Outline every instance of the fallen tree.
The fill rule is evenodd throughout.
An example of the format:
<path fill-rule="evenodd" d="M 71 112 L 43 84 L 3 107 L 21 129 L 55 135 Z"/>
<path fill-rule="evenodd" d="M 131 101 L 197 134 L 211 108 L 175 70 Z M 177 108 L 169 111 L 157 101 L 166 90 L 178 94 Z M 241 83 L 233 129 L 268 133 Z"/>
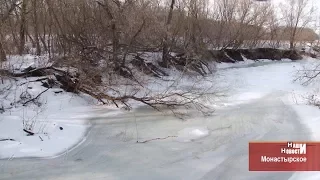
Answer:
<path fill-rule="evenodd" d="M 127 93 L 123 95 L 120 93 L 116 95 L 110 95 L 100 88 L 106 85 L 104 84 L 98 84 L 94 83 L 89 79 L 84 80 L 79 74 L 84 74 L 88 79 L 90 75 L 78 72 L 74 72 L 72 73 L 62 69 L 50 65 L 49 67 L 37 68 L 28 67 L 21 72 L 17 72 L 17 73 L 6 70 L 0 70 L 5 74 L 14 78 L 18 78 L 39 77 L 39 79 L 33 80 L 28 82 L 42 82 L 42 86 L 48 88 L 34 97 L 30 97 L 29 100 L 25 100 L 21 105 L 26 106 L 31 102 L 35 102 L 40 96 L 51 88 L 58 87 L 67 92 L 78 94 L 82 93 L 87 94 L 96 99 L 103 104 L 114 103 L 118 108 L 121 105 L 126 107 L 127 109 L 131 109 L 130 103 L 127 101 L 133 100 L 144 104 L 160 111 L 164 107 L 173 111 L 175 108 L 182 107 L 194 107 L 198 110 L 206 114 L 212 112 L 210 108 L 207 107 L 197 100 L 205 94 L 204 92 L 188 91 L 167 91 L 162 93 L 138 95 L 138 91 Z M 135 60 L 140 62 L 135 64 L 143 68 L 148 68 L 148 70 L 159 75 L 168 75 L 155 66 L 145 63 L 143 59 L 137 56 Z M 27 84 L 26 82 L 19 85 Z"/>
<path fill-rule="evenodd" d="M 208 63 L 200 58 L 197 57 L 195 58 L 187 56 L 186 53 L 179 53 L 181 54 L 173 55 L 168 54 L 166 63 L 162 62 L 159 62 L 159 65 L 164 68 L 173 67 L 181 71 L 185 71 L 188 70 L 196 72 L 201 75 L 204 76 L 208 74 L 212 73 L 212 71 L 209 67 Z"/>
<path fill-rule="evenodd" d="M 137 54 L 131 62 L 131 64 L 138 68 L 139 70 L 148 75 L 151 75 L 157 77 L 168 76 L 168 74 L 150 62 L 145 62 L 147 61 L 138 55 Z"/>
<path fill-rule="evenodd" d="M 287 50 L 268 48 L 257 48 L 255 49 L 232 49 L 214 50 L 210 50 L 206 53 L 206 57 L 213 60 L 213 61 L 231 63 L 239 62 L 240 61 L 244 61 L 244 57 L 245 58 L 252 60 L 266 59 L 275 60 L 287 59 L 296 60 L 302 60 L 302 55 L 301 57 L 302 52 L 298 52 L 297 50 Z"/>

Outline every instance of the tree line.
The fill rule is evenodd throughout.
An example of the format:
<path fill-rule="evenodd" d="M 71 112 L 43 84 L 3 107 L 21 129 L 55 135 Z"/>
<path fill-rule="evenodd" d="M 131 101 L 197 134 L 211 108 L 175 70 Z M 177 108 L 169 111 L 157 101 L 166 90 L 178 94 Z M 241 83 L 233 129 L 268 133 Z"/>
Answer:
<path fill-rule="evenodd" d="M 163 51 L 163 61 L 166 65 L 169 59 L 168 54 L 173 51 L 178 52 L 183 52 L 193 55 L 201 54 L 202 51 L 212 48 L 238 48 L 244 46 L 254 48 L 263 40 L 271 42 L 275 42 L 280 25 L 286 27 L 290 37 L 290 48 L 294 48 L 295 37 L 301 27 L 306 26 L 312 10 L 307 7 L 308 0 L 287 0 L 281 11 L 281 15 L 277 14 L 275 8 L 271 3 L 248 0 L 216 0 L 212 1 L 206 0 L 2 0 L 0 4 L 0 49 L 1 59 L 5 60 L 5 54 L 21 54 L 28 53 L 32 50 L 36 55 L 49 54 L 53 56 L 59 55 L 70 56 L 81 56 L 76 58 L 86 59 L 86 61 L 94 61 L 98 59 L 105 59 L 118 65 L 124 64 L 128 54 L 140 51 Z"/>

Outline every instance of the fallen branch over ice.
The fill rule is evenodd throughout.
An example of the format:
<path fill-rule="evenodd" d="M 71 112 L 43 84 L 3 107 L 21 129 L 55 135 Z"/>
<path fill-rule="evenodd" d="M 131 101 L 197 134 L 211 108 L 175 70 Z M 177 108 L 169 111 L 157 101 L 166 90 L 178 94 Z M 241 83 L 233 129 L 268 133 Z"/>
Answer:
<path fill-rule="evenodd" d="M 142 94 L 139 94 L 140 90 L 135 90 L 132 92 L 123 94 L 119 93 L 110 95 L 105 88 L 111 88 L 106 84 L 99 82 L 95 82 L 89 74 L 81 71 L 81 73 L 78 72 L 72 73 L 66 70 L 62 70 L 52 66 L 41 68 L 27 68 L 21 72 L 16 73 L 6 70 L 0 69 L 0 73 L 3 72 L 10 77 L 17 78 L 37 77 L 39 78 L 28 82 L 36 82 L 41 81 L 43 87 L 49 88 L 42 92 L 34 98 L 26 101 L 22 104 L 25 106 L 30 102 L 34 102 L 44 93 L 55 86 L 69 92 L 77 94 L 82 93 L 89 95 L 103 104 L 113 103 L 119 108 L 119 104 L 124 105 L 127 109 L 131 109 L 130 103 L 127 101 L 131 100 L 142 103 L 159 111 L 163 108 L 171 110 L 175 115 L 179 115 L 175 111 L 177 107 L 181 107 L 194 108 L 206 115 L 211 114 L 213 110 L 202 103 L 199 99 L 208 94 L 207 89 L 203 91 L 191 90 L 182 91 L 170 90 L 170 87 L 162 93 L 151 94 L 151 92 Z M 153 66 L 150 65 L 151 71 Z M 162 74 L 159 70 L 159 74 L 166 75 Z M 97 79 L 101 79 L 101 77 Z"/>

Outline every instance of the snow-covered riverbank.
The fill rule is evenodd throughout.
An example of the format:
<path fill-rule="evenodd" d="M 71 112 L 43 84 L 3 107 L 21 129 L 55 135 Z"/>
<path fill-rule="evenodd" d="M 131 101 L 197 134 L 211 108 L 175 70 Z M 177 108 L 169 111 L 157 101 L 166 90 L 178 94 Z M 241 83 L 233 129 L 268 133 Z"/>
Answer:
<path fill-rule="evenodd" d="M 316 62 L 313 58 L 301 61 L 271 62 L 270 61 L 258 62 L 249 61 L 235 64 L 219 64 L 217 75 L 206 78 L 216 82 L 223 96 L 219 96 L 211 106 L 216 108 L 214 115 L 210 117 L 193 116 L 185 121 L 139 106 L 133 111 L 125 113 L 121 110 L 108 107 L 101 107 L 91 108 L 89 97 L 74 96 L 64 93 L 45 97 L 54 103 L 47 108 L 45 121 L 47 125 L 50 136 L 40 135 L 44 142 L 37 136 L 29 137 L 21 132 L 21 126 L 16 128 L 19 119 L 17 114 L 2 114 L 0 124 L 0 134 L 5 131 L 8 138 L 15 138 L 20 141 L 20 145 L 8 141 L 0 142 L 0 153 L 11 160 L 0 160 L 0 179 L 128 179 L 227 179 L 255 179 L 259 178 L 278 179 L 288 179 L 292 177 L 296 180 L 308 175 L 311 179 L 317 177 L 317 173 L 296 174 L 288 173 L 252 173 L 248 171 L 247 162 L 248 155 L 247 150 L 248 142 L 252 140 L 272 140 L 276 141 L 299 140 L 320 140 L 320 135 L 316 128 L 319 124 L 320 109 L 307 105 L 306 97 L 313 92 L 316 85 L 305 87 L 293 81 L 297 70 L 308 64 Z M 86 131 L 86 121 L 91 122 L 92 128 L 88 135 L 88 139 L 72 151 L 67 151 L 61 156 L 54 159 L 32 159 L 27 161 L 13 158 L 27 156 L 46 157 L 65 149 L 72 147 Z M 16 122 L 12 131 L 5 127 L 1 123 Z M 34 139 L 28 144 L 27 138 Z M 234 144 L 239 148 L 233 149 Z M 53 140 L 47 142 L 48 137 Z M 45 116 L 36 116 L 44 119 Z M 45 93 L 55 94 L 50 91 Z"/>
<path fill-rule="evenodd" d="M 82 95 L 77 95 L 65 92 L 58 88 L 48 89 L 42 85 L 44 81 L 32 82 L 41 78 L 29 77 L 31 78 L 20 78 L 17 80 L 5 78 L 0 85 L 1 92 L 0 97 L 0 106 L 4 112 L 0 113 L 0 158 L 37 157 L 50 157 L 69 150 L 75 145 L 83 141 L 90 126 L 89 118 L 95 101 L 90 97 Z M 13 71 L 18 72 L 28 67 L 46 67 L 49 63 L 45 61 L 46 57 L 38 58 L 28 55 L 23 57 L 17 56 L 12 57 L 2 65 Z M 37 97 L 40 93 L 41 95 L 33 101 L 27 102 L 32 97 Z M 31 135 L 23 131 L 24 129 L 36 134 Z"/>

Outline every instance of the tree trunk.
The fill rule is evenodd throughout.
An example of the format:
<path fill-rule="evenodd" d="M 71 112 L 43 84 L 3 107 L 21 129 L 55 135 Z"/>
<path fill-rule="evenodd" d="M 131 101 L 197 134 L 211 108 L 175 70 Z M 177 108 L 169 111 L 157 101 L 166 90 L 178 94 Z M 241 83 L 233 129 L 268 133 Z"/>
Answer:
<path fill-rule="evenodd" d="M 118 58 L 119 52 L 119 37 L 117 27 L 117 23 L 113 13 L 111 11 L 110 7 L 108 3 L 108 0 L 105 0 L 104 3 L 104 4 L 98 1 L 97 2 L 106 12 L 109 17 L 111 21 L 112 40 L 112 50 L 113 62 L 117 65 L 115 66 L 119 66 L 121 65 L 121 61 L 120 63 Z M 118 2 L 117 4 L 119 4 Z"/>
<path fill-rule="evenodd" d="M 290 49 L 293 50 L 294 48 L 294 41 L 292 40 L 290 40 Z"/>
<path fill-rule="evenodd" d="M 113 48 L 113 62 L 117 64 L 119 63 L 118 59 L 119 47 L 119 41 L 117 29 L 116 23 L 115 19 L 112 19 L 112 25 L 111 29 L 112 27 L 113 41 L 112 40 Z"/>
<path fill-rule="evenodd" d="M 41 50 L 39 38 L 39 30 L 38 23 L 37 8 L 37 1 L 39 0 L 33 0 L 33 8 L 34 24 L 34 39 L 36 46 L 36 53 L 39 57 L 41 54 Z"/>
<path fill-rule="evenodd" d="M 293 28 L 292 33 L 291 31 L 290 42 L 290 48 L 289 46 L 290 50 L 292 50 L 294 49 L 294 44 L 296 36 L 297 29 L 297 25 L 296 24 Z"/>
<path fill-rule="evenodd" d="M 166 30 L 165 34 L 166 32 L 163 42 L 162 63 L 165 67 L 168 67 L 169 65 L 169 52 L 170 54 L 169 47 L 169 39 L 168 34 L 169 32 L 172 19 L 174 6 L 175 4 L 175 0 L 171 0 L 171 4 L 166 25 Z"/>
<path fill-rule="evenodd" d="M 19 54 L 22 55 L 24 53 L 25 45 L 26 26 L 26 22 L 27 6 L 27 0 L 23 0 L 22 2 L 21 15 L 20 30 L 19 35 L 20 33 L 20 39 L 19 50 Z"/>
<path fill-rule="evenodd" d="M 5 51 L 4 50 L 3 45 L 0 37 L 0 62 L 6 61 L 7 60 Z"/>

